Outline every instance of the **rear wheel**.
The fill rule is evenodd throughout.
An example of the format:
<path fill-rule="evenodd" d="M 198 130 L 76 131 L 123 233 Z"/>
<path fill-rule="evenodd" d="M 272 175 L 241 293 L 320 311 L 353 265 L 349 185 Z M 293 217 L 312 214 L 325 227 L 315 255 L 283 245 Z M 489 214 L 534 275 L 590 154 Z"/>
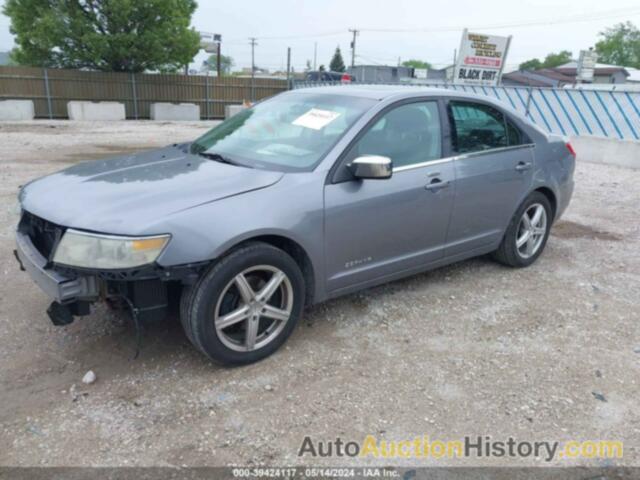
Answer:
<path fill-rule="evenodd" d="M 194 345 L 213 360 L 225 364 L 244 364 L 254 362 L 268 356 L 280 347 L 291 333 L 301 314 L 304 303 L 304 281 L 298 265 L 288 254 L 270 245 L 262 243 L 253 243 L 234 251 L 217 263 L 193 286 L 183 292 L 181 311 L 181 319 L 187 335 Z"/>
<path fill-rule="evenodd" d="M 515 213 L 507 229 L 501 244 L 494 254 L 496 260 L 506 265 L 514 267 L 525 267 L 531 265 L 540 256 L 546 245 L 552 221 L 552 209 L 546 196 L 539 192 L 533 192 L 521 205 Z"/>

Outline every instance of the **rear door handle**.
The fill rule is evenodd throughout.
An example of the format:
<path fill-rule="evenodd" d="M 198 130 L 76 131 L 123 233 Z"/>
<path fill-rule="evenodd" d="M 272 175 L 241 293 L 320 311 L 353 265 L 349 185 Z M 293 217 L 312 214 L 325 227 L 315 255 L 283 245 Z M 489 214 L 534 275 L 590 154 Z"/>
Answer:
<path fill-rule="evenodd" d="M 526 171 L 532 168 L 532 163 L 530 162 L 520 162 L 516 165 L 515 169 L 518 171 Z"/>
<path fill-rule="evenodd" d="M 433 178 L 430 183 L 425 186 L 425 190 L 426 189 L 430 191 L 437 191 L 441 189 L 449 187 L 450 183 L 449 181 L 443 181 L 439 178 Z"/>

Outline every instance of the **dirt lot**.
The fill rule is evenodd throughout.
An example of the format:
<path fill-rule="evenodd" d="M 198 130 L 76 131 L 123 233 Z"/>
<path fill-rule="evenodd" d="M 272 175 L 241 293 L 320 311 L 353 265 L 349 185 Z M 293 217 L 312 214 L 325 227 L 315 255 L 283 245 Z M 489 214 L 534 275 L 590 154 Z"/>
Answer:
<path fill-rule="evenodd" d="M 451 440 L 467 435 L 526 440 L 624 440 L 624 459 L 599 463 L 640 465 L 640 410 L 639 405 L 640 321 L 640 171 L 579 162 L 576 192 L 570 209 L 554 228 L 545 253 L 535 265 L 525 270 L 509 270 L 482 257 L 313 307 L 281 352 L 258 364 L 229 370 L 212 365 L 191 347 L 175 320 L 147 329 L 140 358 L 133 361 L 134 335 L 128 320 L 103 308 L 65 328 L 55 328 L 44 315 L 49 301 L 18 267 L 12 255 L 15 195 L 20 184 L 74 162 L 191 139 L 209 127 L 207 123 L 183 124 L 141 122 L 81 124 L 42 121 L 22 124 L 0 124 L 0 275 L 0 465 L 108 465 L 341 464 L 390 461 L 297 458 L 297 452 L 305 435 L 317 440 L 361 440 L 369 433 L 381 439 L 410 439 L 427 433 L 432 439 Z M 424 460 L 423 464 L 541 465 L 543 460 L 477 459 L 459 460 Z M 80 380 L 90 368 L 98 375 L 97 383 L 85 386 Z M 52 203 L 65 192 L 52 192 Z"/>

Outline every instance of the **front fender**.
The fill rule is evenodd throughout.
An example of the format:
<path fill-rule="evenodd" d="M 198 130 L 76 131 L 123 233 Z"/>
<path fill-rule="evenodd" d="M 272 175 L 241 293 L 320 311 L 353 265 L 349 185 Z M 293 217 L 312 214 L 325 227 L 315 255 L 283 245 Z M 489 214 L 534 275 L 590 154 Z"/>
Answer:
<path fill-rule="evenodd" d="M 172 214 L 149 229 L 169 232 L 173 238 L 156 262 L 162 266 L 171 266 L 215 260 L 236 245 L 252 238 L 267 235 L 275 235 L 294 241 L 305 250 L 313 266 L 317 286 L 324 285 L 324 216 L 323 189 L 324 177 L 311 173 L 299 174 L 288 174 L 278 183 L 270 187 L 246 193 Z"/>

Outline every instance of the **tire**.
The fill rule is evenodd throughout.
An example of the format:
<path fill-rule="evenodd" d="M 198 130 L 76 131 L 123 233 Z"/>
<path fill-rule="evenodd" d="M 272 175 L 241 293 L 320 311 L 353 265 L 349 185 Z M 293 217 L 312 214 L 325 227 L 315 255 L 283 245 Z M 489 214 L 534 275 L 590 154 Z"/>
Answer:
<path fill-rule="evenodd" d="M 523 202 L 512 217 L 499 248 L 493 254 L 493 259 L 505 265 L 516 268 L 526 267 L 534 263 L 544 250 L 549 234 L 553 218 L 551 206 L 546 196 L 539 192 L 532 192 Z M 536 219 L 535 214 L 541 215 L 538 221 L 534 226 L 531 221 Z M 519 246 L 518 242 L 526 239 L 526 243 Z M 528 226 L 524 216 L 526 212 L 529 222 Z M 544 228 L 542 228 L 542 220 L 544 220 Z M 525 236 L 528 230 L 529 236 Z"/>
<path fill-rule="evenodd" d="M 265 243 L 254 242 L 233 251 L 216 263 L 193 285 L 185 288 L 182 294 L 180 313 L 181 321 L 187 337 L 199 350 L 215 362 L 227 365 L 239 365 L 252 363 L 267 357 L 278 349 L 291 334 L 303 311 L 305 290 L 304 278 L 296 262 L 284 251 Z"/>

